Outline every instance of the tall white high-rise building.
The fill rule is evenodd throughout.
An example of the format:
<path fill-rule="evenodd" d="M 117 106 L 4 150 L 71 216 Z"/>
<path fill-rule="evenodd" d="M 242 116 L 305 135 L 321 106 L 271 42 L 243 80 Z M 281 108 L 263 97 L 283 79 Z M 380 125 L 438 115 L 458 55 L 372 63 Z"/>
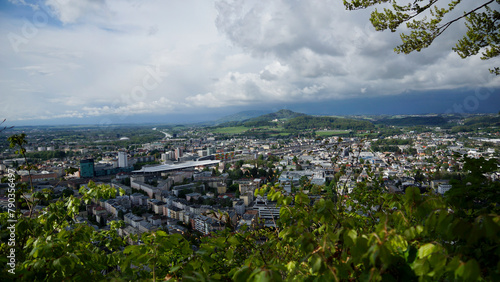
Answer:
<path fill-rule="evenodd" d="M 119 151 L 118 154 L 118 167 L 128 167 L 128 163 L 127 152 Z"/>
<path fill-rule="evenodd" d="M 182 158 L 183 153 L 183 149 L 181 148 L 176 148 L 175 151 L 175 159 L 178 160 L 181 156 Z"/>

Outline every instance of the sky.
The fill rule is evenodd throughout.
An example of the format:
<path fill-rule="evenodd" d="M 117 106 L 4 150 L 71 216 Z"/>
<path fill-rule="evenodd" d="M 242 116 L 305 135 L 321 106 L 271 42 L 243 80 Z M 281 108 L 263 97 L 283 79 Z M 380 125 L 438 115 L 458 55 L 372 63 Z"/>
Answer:
<path fill-rule="evenodd" d="M 392 50 L 400 43 L 399 33 L 375 31 L 369 21 L 370 10 L 346 11 L 341 0 L 167 0 L 2 0 L 0 6 L 0 118 L 19 125 L 154 122 L 177 123 L 215 119 L 244 110 L 258 110 L 273 111 L 287 109 L 313 114 L 336 115 L 363 114 L 404 114 L 498 112 L 500 103 L 500 77 L 490 74 L 488 69 L 498 65 L 498 59 L 483 61 L 477 56 L 462 60 L 452 49 L 465 30 L 463 22 L 453 25 L 428 48 L 408 55 L 398 54 Z"/>

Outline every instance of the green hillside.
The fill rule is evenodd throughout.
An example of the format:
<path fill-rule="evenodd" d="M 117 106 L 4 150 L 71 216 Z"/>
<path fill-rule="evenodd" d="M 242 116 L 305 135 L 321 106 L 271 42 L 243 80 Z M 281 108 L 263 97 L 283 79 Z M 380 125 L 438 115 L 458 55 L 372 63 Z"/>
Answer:
<path fill-rule="evenodd" d="M 272 113 L 253 118 L 243 122 L 243 125 L 249 127 L 266 126 L 271 125 L 274 120 L 287 120 L 302 116 L 306 116 L 306 114 L 294 112 L 290 110 L 283 109 L 273 113 Z"/>
<path fill-rule="evenodd" d="M 264 115 L 244 121 L 233 121 L 224 123 L 212 128 L 212 133 L 225 134 L 239 134 L 255 136 L 285 136 L 299 134 L 309 130 L 312 135 L 314 130 L 322 130 L 324 136 L 332 135 L 332 132 L 327 132 L 333 130 L 342 130 L 342 135 L 349 134 L 349 130 L 370 130 L 375 128 L 374 124 L 370 121 L 347 118 L 333 117 L 315 117 L 300 113 L 295 112 L 288 110 L 281 110 L 274 113 Z M 334 135 L 339 133 L 333 132 Z"/>
<path fill-rule="evenodd" d="M 377 123 L 386 124 L 384 125 L 403 126 L 442 126 L 447 124 L 447 120 L 441 116 L 411 116 L 409 117 L 385 118 L 377 121 Z"/>
<path fill-rule="evenodd" d="M 465 119 L 464 124 L 464 125 L 469 126 L 485 127 L 496 126 L 500 126 L 500 116 L 480 116 L 476 117 L 473 117 Z"/>
<path fill-rule="evenodd" d="M 479 130 L 487 132 L 497 132 L 500 125 L 500 116 L 495 115 L 489 115 L 487 116 L 478 116 L 466 118 L 463 123 L 463 125 L 454 126 L 450 131 L 454 133 L 459 132 L 468 132 L 475 131 Z"/>
<path fill-rule="evenodd" d="M 243 111 L 235 114 L 229 115 L 219 119 L 214 122 L 216 124 L 222 124 L 230 122 L 241 122 L 257 117 L 267 113 L 264 111 Z"/>
<path fill-rule="evenodd" d="M 367 121 L 352 119 L 343 118 L 327 117 L 300 116 L 289 120 L 282 126 L 288 130 L 296 130 L 319 129 L 325 129 L 330 130 L 335 129 L 342 130 L 346 130 L 350 129 L 355 130 L 367 130 L 375 128 L 372 122 Z"/>

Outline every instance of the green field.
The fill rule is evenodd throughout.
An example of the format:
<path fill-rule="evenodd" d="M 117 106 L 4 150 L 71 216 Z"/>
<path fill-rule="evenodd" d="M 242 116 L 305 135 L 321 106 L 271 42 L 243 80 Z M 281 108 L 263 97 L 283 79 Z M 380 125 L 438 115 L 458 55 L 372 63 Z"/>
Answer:
<path fill-rule="evenodd" d="M 243 126 L 239 126 L 235 127 L 229 127 L 217 128 L 213 130 L 213 133 L 228 134 L 240 134 L 248 130 L 248 128 Z"/>
<path fill-rule="evenodd" d="M 351 133 L 351 130 L 325 130 L 323 131 L 315 131 L 316 135 L 321 136 L 333 136 L 342 135 L 346 135 Z"/>

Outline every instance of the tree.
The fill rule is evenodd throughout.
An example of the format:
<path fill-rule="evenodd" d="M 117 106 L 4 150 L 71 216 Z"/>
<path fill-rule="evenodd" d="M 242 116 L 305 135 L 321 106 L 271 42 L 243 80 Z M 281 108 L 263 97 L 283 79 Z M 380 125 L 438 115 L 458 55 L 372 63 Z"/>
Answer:
<path fill-rule="evenodd" d="M 272 168 L 269 168 L 267 172 L 267 181 L 271 182 L 273 179 L 275 175 L 275 174 Z"/>
<path fill-rule="evenodd" d="M 434 195 L 422 196 L 417 188 L 408 188 L 405 195 L 383 193 L 360 185 L 350 197 L 335 201 L 323 197 L 313 203 L 307 195 L 298 192 L 294 197 L 283 194 L 279 186 L 264 186 L 255 193 L 276 202 L 281 208 L 276 228 L 242 229 L 237 233 L 229 228 L 194 241 L 177 234 L 168 234 L 163 231 L 147 232 L 140 237 L 133 235 L 121 239 L 116 231 L 123 226 L 123 222 L 110 222 L 110 230 L 97 230 L 76 221 L 80 199 L 73 197 L 53 203 L 38 218 L 19 217 L 16 227 L 16 271 L 14 275 L 2 270 L 1 281 L 19 280 L 23 281 L 102 280 L 129 281 L 167 279 L 192 281 L 229 280 L 239 281 L 290 280 L 345 281 L 349 280 L 452 281 L 458 280 L 481 281 L 496 281 L 500 275 L 498 245 L 500 238 L 500 217 L 496 214 L 485 214 L 472 218 L 462 217 L 450 211 L 441 197 Z M 89 189 L 80 189 L 83 202 L 93 199 L 116 197 L 116 190 L 108 186 L 89 183 Z M 10 248 L 2 237 L 1 257 L 7 258 Z M 0 226 L 4 233 L 9 215 L 3 212 L 0 216 Z M 131 246 L 130 241 L 142 243 Z"/>
<path fill-rule="evenodd" d="M 35 166 L 30 164 L 26 155 L 26 150 L 25 145 L 29 144 L 27 143 L 25 132 L 20 134 L 15 134 L 9 137 L 8 140 L 10 144 L 8 145 L 12 148 L 20 148 L 15 152 L 22 156 L 25 162 L 25 165 L 21 167 L 29 172 L 28 173 L 29 181 L 28 186 L 26 183 L 22 183 L 18 186 L 21 188 L 17 191 L 24 200 L 29 209 L 29 217 L 32 217 L 34 214 L 34 210 L 40 198 L 44 196 L 43 194 L 38 192 L 34 192 L 34 188 L 31 174 L 31 170 L 36 168 Z"/>
<path fill-rule="evenodd" d="M 0 132 L 4 131 L 5 130 L 13 128 L 13 126 L 7 127 L 8 126 L 3 126 L 3 128 L 1 128 L 1 125 L 5 123 L 6 121 L 6 119 L 5 119 L 1 122 L 0 123 Z"/>
<path fill-rule="evenodd" d="M 415 181 L 419 182 L 419 183 L 425 180 L 425 176 L 422 173 L 420 169 L 417 169 L 415 173 L 414 180 L 415 178 Z"/>
<path fill-rule="evenodd" d="M 410 34 L 401 33 L 402 44 L 395 48 L 395 52 L 408 54 L 414 51 L 419 51 L 430 46 L 434 40 L 453 24 L 464 19 L 467 31 L 453 49 L 460 57 L 465 58 L 476 55 L 481 52 L 481 59 L 486 60 L 497 57 L 500 53 L 500 12 L 497 11 L 500 0 L 489 0 L 484 3 L 477 3 L 474 7 L 469 9 L 464 8 L 471 1 L 451 0 L 446 7 L 437 5 L 447 1 L 431 0 L 414 0 L 401 5 L 401 1 L 379 0 L 344 0 L 345 7 L 349 10 L 363 9 L 383 3 L 389 3 L 391 8 L 384 8 L 383 13 L 375 9 L 371 14 L 370 21 L 377 31 L 388 29 L 395 33 L 402 23 L 406 23 L 406 27 L 410 30 Z M 500 67 L 493 67 L 489 72 L 500 75 Z M 447 14 L 453 17 L 448 20 Z M 443 22 L 444 18 L 448 21 Z"/>
<path fill-rule="evenodd" d="M 301 176 L 299 180 L 299 183 L 301 187 L 303 187 L 309 184 L 310 182 L 309 178 L 308 177 L 304 175 L 305 176 Z"/>
<path fill-rule="evenodd" d="M 62 196 L 64 197 L 68 197 L 74 194 L 73 189 L 69 188 L 65 188 L 62 192 Z"/>
<path fill-rule="evenodd" d="M 302 166 L 299 164 L 296 165 L 296 170 L 299 171 L 303 170 Z"/>
<path fill-rule="evenodd" d="M 464 170 L 466 173 L 463 179 L 459 180 L 455 179 L 451 180 L 452 188 L 445 193 L 448 203 L 460 212 L 476 215 L 493 212 L 497 213 L 500 209 L 500 183 L 497 181 L 491 181 L 484 176 L 484 174 L 498 170 L 498 160 L 494 159 L 486 160 L 482 157 L 478 159 L 464 157 Z"/>

